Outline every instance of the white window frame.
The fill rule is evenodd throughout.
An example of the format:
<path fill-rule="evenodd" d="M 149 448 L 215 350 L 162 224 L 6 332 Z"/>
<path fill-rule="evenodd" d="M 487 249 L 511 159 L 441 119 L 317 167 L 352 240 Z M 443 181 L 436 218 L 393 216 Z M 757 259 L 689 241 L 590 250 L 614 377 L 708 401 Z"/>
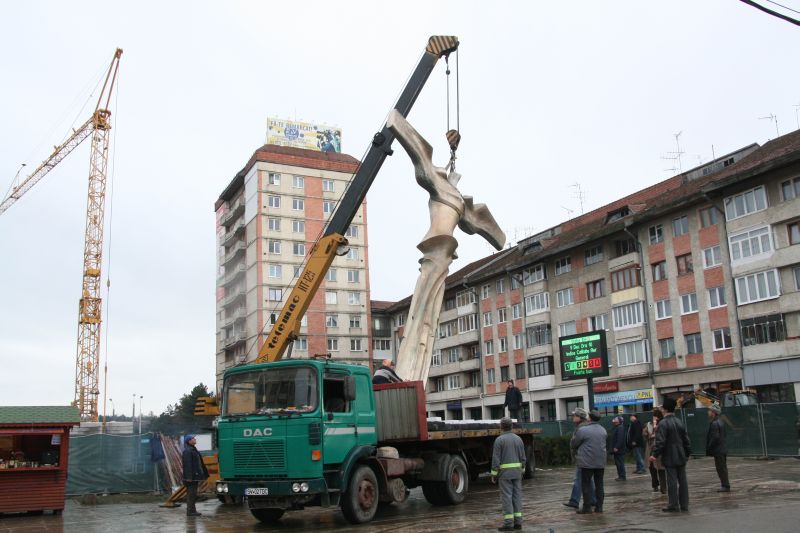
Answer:
<path fill-rule="evenodd" d="M 292 183 L 292 187 L 298 189 L 303 189 L 304 187 L 304 177 L 302 176 L 294 175 L 293 178 Z"/>
<path fill-rule="evenodd" d="M 325 301 L 326 305 L 334 305 L 338 304 L 338 295 L 336 291 L 326 291 L 325 294 Z"/>
<path fill-rule="evenodd" d="M 268 195 L 267 200 L 268 198 L 268 207 L 270 208 L 279 209 L 281 206 L 281 197 L 279 196 L 272 195 Z"/>
<path fill-rule="evenodd" d="M 497 294 L 501 294 L 505 292 L 505 279 L 501 278 L 496 281 L 496 286 L 495 284 Z"/>
<path fill-rule="evenodd" d="M 331 282 L 336 282 L 337 280 L 337 268 L 329 268 L 328 272 L 326 274 L 326 281 Z"/>
<path fill-rule="evenodd" d="M 640 341 L 636 341 L 618 344 L 616 345 L 617 351 L 617 364 L 621 367 L 649 363 L 649 359 L 646 343 L 642 340 Z M 625 361 L 623 362 L 621 350 L 625 352 Z M 631 360 L 629 350 L 633 350 L 633 360 Z M 641 355 L 641 360 L 638 359 Z"/>
<path fill-rule="evenodd" d="M 585 266 L 587 266 L 601 262 L 604 258 L 604 251 L 602 245 L 598 245 L 587 249 L 584 252 L 584 262 Z"/>
<path fill-rule="evenodd" d="M 527 317 L 539 313 L 549 311 L 549 292 L 540 292 L 525 297 L 525 312 Z"/>
<path fill-rule="evenodd" d="M 327 179 L 323 179 L 322 182 L 322 188 L 323 192 L 335 192 L 335 181 L 333 180 Z"/>
<path fill-rule="evenodd" d="M 702 335 L 698 332 L 695 333 L 687 334 L 684 335 L 684 341 L 686 345 L 687 351 L 687 355 L 698 354 L 703 354 L 703 348 Z M 690 348 L 690 338 L 691 336 L 693 348 Z M 700 346 L 697 346 L 698 342 Z M 699 347 L 699 351 L 697 348 Z"/>
<path fill-rule="evenodd" d="M 328 337 L 327 340 L 327 345 L 328 351 L 334 352 L 335 351 L 339 351 L 339 339 L 335 337 Z"/>
<path fill-rule="evenodd" d="M 724 286 L 720 286 L 718 287 L 714 287 L 707 289 L 708 301 L 708 308 L 711 309 L 723 307 L 727 306 L 727 299 Z M 711 295 L 715 295 L 717 302 L 718 303 L 714 304 L 714 296 Z"/>
<path fill-rule="evenodd" d="M 492 319 L 492 313 L 490 312 L 484 312 L 482 316 L 482 322 L 484 327 L 486 327 L 491 326 L 493 322 Z"/>
<path fill-rule="evenodd" d="M 671 301 L 669 298 L 655 301 L 656 309 L 656 319 L 658 320 L 672 318 Z"/>
<path fill-rule="evenodd" d="M 771 269 L 750 274 L 735 278 L 734 283 L 738 305 L 743 305 L 778 298 L 781 294 L 780 278 L 777 269 Z M 770 277 L 775 288 L 774 294 L 769 291 Z M 761 286 L 762 282 L 767 292 L 762 295 Z"/>
<path fill-rule="evenodd" d="M 348 269 L 347 272 L 347 282 L 350 283 L 359 283 L 360 281 L 360 271 L 355 269 Z"/>
<path fill-rule="evenodd" d="M 643 310 L 643 301 L 635 301 L 612 307 L 613 325 L 614 330 L 617 331 L 640 326 L 645 323 L 645 318 Z"/>
<path fill-rule="evenodd" d="M 464 333 L 469 331 L 473 331 L 478 329 L 478 325 L 477 314 L 471 312 L 471 314 L 459 316 L 457 321 L 458 329 L 458 333 Z"/>
<path fill-rule="evenodd" d="M 283 290 L 280 288 L 268 287 L 268 301 L 277 302 L 281 302 L 283 294 Z"/>
<path fill-rule="evenodd" d="M 507 338 L 503 337 L 499 337 L 499 352 L 497 353 L 505 353 L 508 351 L 508 347 Z"/>
<path fill-rule="evenodd" d="M 360 305 L 361 303 L 361 293 L 357 291 L 348 291 L 348 305 Z"/>
<path fill-rule="evenodd" d="M 484 355 L 493 355 L 494 353 L 494 344 L 493 340 L 487 340 L 485 341 L 484 342 Z"/>
<path fill-rule="evenodd" d="M 361 315 L 359 314 L 353 314 L 349 315 L 349 327 L 355 329 L 360 329 L 361 327 Z"/>
<path fill-rule="evenodd" d="M 305 249 L 305 243 L 301 242 L 293 242 L 293 255 L 298 256 L 302 256 L 304 257 L 306 252 Z"/>
<path fill-rule="evenodd" d="M 498 318 L 498 324 L 505 323 L 507 322 L 507 308 L 500 308 L 497 310 Z"/>
<path fill-rule="evenodd" d="M 431 362 L 431 366 L 441 366 L 442 364 L 442 360 L 441 351 L 440 349 L 436 349 L 432 351 Z"/>
<path fill-rule="evenodd" d="M 338 328 L 338 314 L 333 313 L 330 313 L 326 314 L 326 320 L 325 327 L 328 328 Z"/>
<path fill-rule="evenodd" d="M 363 339 L 361 338 L 351 338 L 350 341 L 350 351 L 353 352 L 359 352 L 364 351 L 364 346 Z"/>
<path fill-rule="evenodd" d="M 576 321 L 573 320 L 558 324 L 559 332 L 559 337 L 562 337 L 575 334 L 577 331 L 577 326 Z"/>
<path fill-rule="evenodd" d="M 724 203 L 726 219 L 728 221 L 734 220 L 748 215 L 757 212 L 765 210 L 769 206 L 765 187 L 762 185 L 725 198 Z M 748 194 L 752 194 L 752 206 L 748 206 Z M 739 205 L 736 201 L 741 199 Z"/>
<path fill-rule="evenodd" d="M 697 296 L 696 292 L 681 295 L 681 315 L 686 315 L 699 312 L 699 308 Z"/>
<path fill-rule="evenodd" d="M 293 197 L 292 200 L 292 209 L 296 211 L 303 211 L 304 209 L 304 199 L 302 198 Z"/>
<path fill-rule="evenodd" d="M 488 299 L 490 294 L 490 288 L 489 284 L 483 284 L 481 288 L 481 299 Z"/>
<path fill-rule="evenodd" d="M 323 200 L 322 205 L 324 214 L 328 214 L 332 213 L 335 209 L 335 202 L 333 201 L 327 200 Z"/>
<path fill-rule="evenodd" d="M 704 269 L 706 269 L 718 266 L 722 264 L 721 255 L 721 249 L 719 245 L 716 245 L 703 249 L 703 261 Z"/>
<path fill-rule="evenodd" d="M 447 390 L 456 390 L 461 389 L 461 374 L 452 374 L 447 376 L 447 384 L 446 386 Z"/>
<path fill-rule="evenodd" d="M 307 337 L 298 337 L 294 342 L 293 350 L 298 351 L 308 351 L 308 341 Z"/>
<path fill-rule="evenodd" d="M 668 337 L 670 338 L 658 339 L 661 359 L 668 359 L 676 357 L 676 351 L 675 346 L 674 337 Z M 664 347 L 662 343 L 666 342 L 671 348 L 670 353 L 665 356 L 664 351 Z"/>
<path fill-rule="evenodd" d="M 602 330 L 608 331 L 609 329 L 608 313 L 603 313 L 597 315 L 591 316 L 587 318 L 587 327 L 589 331 Z"/>
<path fill-rule="evenodd" d="M 752 228 L 729 236 L 729 247 L 732 263 L 744 262 L 756 259 L 762 256 L 768 256 L 773 254 L 775 248 L 772 236 L 771 226 L 766 225 Z M 753 253 L 755 245 L 759 249 L 758 253 Z M 745 247 L 749 253 L 744 255 Z M 765 246 L 769 248 L 765 252 Z"/>
<path fill-rule="evenodd" d="M 689 223 L 688 216 L 684 215 L 675 218 L 672 220 L 672 224 L 673 236 L 675 237 L 688 234 L 689 232 Z"/>
<path fill-rule="evenodd" d="M 268 177 L 267 181 L 268 185 L 280 185 L 281 178 L 281 174 L 279 173 L 268 173 Z"/>
<path fill-rule="evenodd" d="M 281 229 L 281 218 L 269 217 L 268 220 L 268 231 L 274 231 L 279 232 Z"/>
<path fill-rule="evenodd" d="M 305 222 L 304 220 L 300 220 L 294 219 L 292 222 L 292 229 L 293 233 L 300 233 L 304 234 L 305 232 Z"/>
<path fill-rule="evenodd" d="M 528 285 L 545 279 L 545 267 L 543 263 L 538 264 L 523 270 L 523 285 Z"/>
<path fill-rule="evenodd" d="M 267 246 L 269 254 L 277 255 L 281 255 L 281 241 L 277 240 L 268 240 Z"/>
<path fill-rule="evenodd" d="M 648 230 L 649 240 L 650 246 L 664 241 L 663 228 L 662 224 L 655 224 L 657 225 L 650 226 Z"/>
<path fill-rule="evenodd" d="M 488 368 L 486 374 L 487 380 L 487 384 L 494 384 L 495 382 L 496 376 L 496 372 L 495 368 Z"/>
<path fill-rule="evenodd" d="M 514 343 L 514 349 L 517 350 L 524 349 L 524 340 L 523 336 L 520 332 L 519 334 L 515 334 L 513 335 Z"/>
<path fill-rule="evenodd" d="M 516 303 L 511 306 L 512 312 L 512 320 L 515 319 L 520 319 L 522 316 L 522 306 L 520 303 Z"/>
<path fill-rule="evenodd" d="M 559 259 L 555 261 L 555 274 L 556 276 L 571 272 L 571 256 L 567 256 Z"/>
<path fill-rule="evenodd" d="M 275 278 L 279 279 L 282 278 L 282 264 L 268 264 L 268 278 Z"/>
<path fill-rule="evenodd" d="M 731 335 L 730 328 L 721 328 L 712 331 L 713 347 L 713 351 L 717 351 L 724 350 L 732 348 L 732 340 Z M 718 345 L 718 340 L 721 341 L 722 345 Z M 726 335 L 725 331 L 727 331 L 727 335 Z M 726 343 L 726 338 L 727 340 L 727 346 Z"/>
<path fill-rule="evenodd" d="M 345 236 L 353 238 L 357 238 L 359 234 L 359 230 L 357 225 L 351 224 L 346 231 Z"/>
<path fill-rule="evenodd" d="M 653 281 L 659 281 L 666 280 L 668 277 L 666 260 L 663 260 L 652 264 Z M 663 271 L 663 274 L 659 273 Z"/>
<path fill-rule="evenodd" d="M 346 257 L 348 260 L 358 260 L 359 258 L 359 252 L 357 247 L 350 247 L 347 252 Z"/>
<path fill-rule="evenodd" d="M 557 308 L 565 307 L 573 304 L 573 290 L 571 287 L 569 288 L 562 289 L 556 292 L 557 300 Z"/>

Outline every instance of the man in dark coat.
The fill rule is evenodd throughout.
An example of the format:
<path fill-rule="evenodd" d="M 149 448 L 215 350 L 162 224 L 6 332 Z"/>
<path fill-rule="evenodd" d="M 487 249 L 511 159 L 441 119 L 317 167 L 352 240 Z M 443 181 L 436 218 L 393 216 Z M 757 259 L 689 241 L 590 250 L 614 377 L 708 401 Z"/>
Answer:
<path fill-rule="evenodd" d="M 571 438 L 570 445 L 572 451 L 576 458 L 576 464 L 581 470 L 581 486 L 583 498 L 583 506 L 575 512 L 581 514 L 592 513 L 591 502 L 594 496 L 594 512 L 603 513 L 604 491 L 603 477 L 607 458 L 606 450 L 607 436 L 606 430 L 592 418 L 580 424 Z M 585 411 L 581 409 L 578 416 L 583 415 L 585 418 Z M 595 486 L 592 492 L 592 482 Z"/>
<path fill-rule="evenodd" d="M 650 460 L 654 461 L 660 457 L 667 473 L 668 506 L 661 510 L 665 512 L 689 511 L 688 484 L 686 474 L 686 464 L 691 453 L 691 449 L 687 431 L 684 425 L 674 414 L 677 402 L 671 398 L 666 398 L 663 405 L 664 418 L 658 425 L 656 432 L 656 439 Z"/>
<path fill-rule="evenodd" d="M 717 492 L 730 492 L 730 483 L 727 468 L 727 450 L 726 437 L 724 423 L 720 418 L 721 409 L 718 404 L 714 404 L 709 408 L 707 413 L 710 420 L 707 436 L 706 449 L 706 455 L 714 457 L 715 465 L 721 483 L 721 487 Z"/>
<path fill-rule="evenodd" d="M 519 420 L 519 410 L 523 402 L 521 391 L 515 386 L 513 380 L 508 380 L 505 396 L 504 407 L 508 407 L 509 415 L 512 420 Z"/>
<path fill-rule="evenodd" d="M 390 359 L 382 359 L 382 365 L 375 371 L 372 382 L 374 384 L 379 384 L 398 383 L 404 381 L 394 372 L 395 363 Z"/>
<path fill-rule="evenodd" d="M 617 470 L 617 476 L 616 481 L 626 481 L 626 475 L 624 462 L 626 442 L 626 436 L 622 416 L 616 416 L 612 421 L 613 426 L 611 448 Z"/>
<path fill-rule="evenodd" d="M 184 439 L 184 449 L 182 454 L 183 476 L 183 480 L 187 493 L 187 516 L 201 516 L 201 513 L 197 512 L 195 505 L 196 501 L 199 484 L 206 480 L 209 476 L 207 469 L 199 452 L 196 448 L 196 438 L 192 435 L 186 435 Z"/>
<path fill-rule="evenodd" d="M 635 460 L 636 465 L 635 474 L 641 474 L 645 473 L 644 462 L 642 452 L 642 448 L 644 444 L 643 439 L 643 429 L 641 423 L 635 415 L 631 415 L 629 419 L 629 424 L 626 437 L 626 442 L 627 448 L 631 450 Z"/>

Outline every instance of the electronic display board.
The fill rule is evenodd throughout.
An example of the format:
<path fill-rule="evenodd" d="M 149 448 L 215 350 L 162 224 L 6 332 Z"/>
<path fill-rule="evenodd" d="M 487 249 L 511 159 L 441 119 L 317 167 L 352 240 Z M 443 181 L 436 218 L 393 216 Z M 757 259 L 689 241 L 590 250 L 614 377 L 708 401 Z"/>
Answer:
<path fill-rule="evenodd" d="M 559 341 L 562 380 L 573 380 L 609 376 L 606 336 L 604 330 L 590 332 L 561 337 Z"/>

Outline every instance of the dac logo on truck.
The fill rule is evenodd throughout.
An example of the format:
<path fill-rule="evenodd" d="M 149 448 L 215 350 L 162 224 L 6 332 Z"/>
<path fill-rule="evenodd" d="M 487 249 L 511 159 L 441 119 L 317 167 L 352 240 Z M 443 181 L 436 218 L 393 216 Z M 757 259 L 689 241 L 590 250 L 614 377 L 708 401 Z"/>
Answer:
<path fill-rule="evenodd" d="M 267 436 L 272 436 L 272 428 L 257 429 L 259 428 L 253 429 L 248 429 L 243 430 L 243 437 Z"/>

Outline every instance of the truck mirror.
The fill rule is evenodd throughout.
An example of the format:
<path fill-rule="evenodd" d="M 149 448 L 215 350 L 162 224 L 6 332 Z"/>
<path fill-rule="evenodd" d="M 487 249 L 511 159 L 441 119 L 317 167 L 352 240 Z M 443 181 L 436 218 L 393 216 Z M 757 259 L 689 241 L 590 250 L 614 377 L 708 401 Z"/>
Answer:
<path fill-rule="evenodd" d="M 356 387 L 355 378 L 352 376 L 345 376 L 344 381 L 344 395 L 346 401 L 352 401 L 356 399 Z"/>

